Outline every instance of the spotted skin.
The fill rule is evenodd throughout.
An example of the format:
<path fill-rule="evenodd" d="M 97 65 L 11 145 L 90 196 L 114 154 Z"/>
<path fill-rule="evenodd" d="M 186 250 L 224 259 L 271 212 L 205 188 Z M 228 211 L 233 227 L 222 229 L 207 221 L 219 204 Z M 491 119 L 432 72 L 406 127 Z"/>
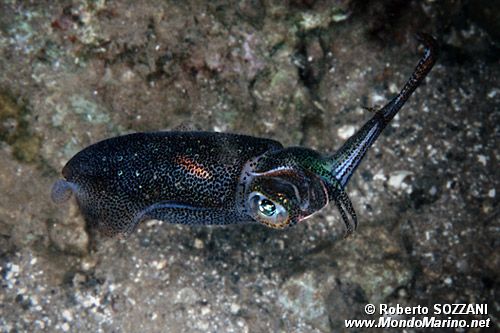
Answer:
<path fill-rule="evenodd" d="M 289 227 L 312 216 L 332 201 L 336 205 L 349 235 L 357 228 L 357 217 L 351 202 L 345 191 L 345 186 L 369 149 L 383 130 L 431 70 L 436 60 L 437 50 L 434 39 L 428 35 L 422 34 L 418 38 L 426 47 L 424 55 L 399 94 L 380 110 L 334 154 L 330 156 L 302 147 L 284 148 L 278 141 L 242 135 L 194 131 L 190 132 L 175 131 L 171 132 L 137 133 L 104 140 L 88 147 L 77 154 L 67 163 L 62 172 L 64 178 L 55 182 L 51 194 L 53 201 L 59 203 L 68 200 L 73 193 L 88 224 L 109 235 L 130 235 L 141 221 L 155 219 L 184 224 L 230 224 L 258 222 L 272 228 L 281 229 Z"/>
<path fill-rule="evenodd" d="M 137 133 L 108 139 L 92 145 L 78 153 L 67 163 L 62 172 L 66 181 L 57 181 L 52 191 L 64 199 L 68 197 L 57 193 L 68 184 L 75 193 L 79 206 L 90 226 L 96 227 L 108 235 L 121 234 L 129 235 L 142 220 L 155 218 L 181 224 L 225 224 L 249 222 L 248 216 L 242 215 L 237 208 L 234 194 L 241 172 L 241 166 L 250 159 L 270 151 L 283 148 L 281 144 L 273 140 L 255 138 L 247 136 L 221 133 L 199 132 L 155 132 L 153 133 Z"/>

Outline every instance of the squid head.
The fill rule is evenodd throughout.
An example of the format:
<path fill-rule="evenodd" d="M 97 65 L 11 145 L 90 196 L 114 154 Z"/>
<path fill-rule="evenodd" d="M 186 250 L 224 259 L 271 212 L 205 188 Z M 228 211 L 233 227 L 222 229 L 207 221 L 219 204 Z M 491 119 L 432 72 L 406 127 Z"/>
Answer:
<path fill-rule="evenodd" d="M 302 165 L 304 152 L 310 153 L 317 160 L 316 152 L 303 148 L 293 147 L 274 152 L 262 157 L 256 164 L 256 168 L 245 175 L 244 194 L 246 212 L 255 220 L 269 227 L 279 229 L 292 226 L 319 211 L 329 203 L 329 195 L 325 181 L 315 173 Z"/>

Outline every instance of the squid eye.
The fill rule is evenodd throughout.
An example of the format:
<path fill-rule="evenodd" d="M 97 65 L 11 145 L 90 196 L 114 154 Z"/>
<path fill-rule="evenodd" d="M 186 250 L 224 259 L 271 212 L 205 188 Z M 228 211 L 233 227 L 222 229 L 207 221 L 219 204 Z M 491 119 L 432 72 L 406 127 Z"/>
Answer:
<path fill-rule="evenodd" d="M 269 227 L 276 228 L 282 228 L 286 226 L 290 223 L 289 215 L 287 211 L 283 206 L 276 202 L 271 200 L 267 197 L 261 193 L 257 192 L 252 192 L 249 197 L 248 201 L 247 201 L 250 214 L 255 220 L 264 224 Z"/>
<path fill-rule="evenodd" d="M 262 198 L 258 203 L 258 208 L 261 213 L 267 216 L 273 216 L 276 212 L 276 205 L 271 201 L 265 198 Z"/>

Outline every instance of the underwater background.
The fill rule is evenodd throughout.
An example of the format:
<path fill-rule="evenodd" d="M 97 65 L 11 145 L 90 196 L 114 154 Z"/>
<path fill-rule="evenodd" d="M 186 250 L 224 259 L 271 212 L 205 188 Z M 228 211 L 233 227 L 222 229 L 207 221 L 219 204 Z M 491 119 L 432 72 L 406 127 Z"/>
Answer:
<path fill-rule="evenodd" d="M 491 319 L 490 331 L 499 327 L 500 221 L 499 217 L 500 51 L 500 1 L 407 1 L 311 0 L 281 1 L 263 0 L 219 1 L 98 1 L 1 1 L 0 10 L 0 332 L 66 331 L 120 332 L 328 332 L 344 330 L 344 319 L 374 319 L 363 312 L 366 303 L 429 307 L 437 303 L 488 303 L 488 315 L 459 317 L 466 319 Z M 128 240 L 107 237 L 88 231 L 75 203 L 56 206 L 50 199 L 50 189 L 65 163 L 81 149 L 100 140 L 125 133 L 186 128 L 246 134 L 278 140 L 286 146 L 301 145 L 331 154 L 372 115 L 365 107 L 380 107 L 398 92 L 421 56 L 414 35 L 421 31 L 434 34 L 440 45 L 439 62 L 378 140 L 347 187 L 361 223 L 353 236 L 343 240 L 344 226 L 333 204 L 295 227 L 278 232 L 257 224 L 219 227 L 189 227 L 151 221 L 142 224 Z"/>

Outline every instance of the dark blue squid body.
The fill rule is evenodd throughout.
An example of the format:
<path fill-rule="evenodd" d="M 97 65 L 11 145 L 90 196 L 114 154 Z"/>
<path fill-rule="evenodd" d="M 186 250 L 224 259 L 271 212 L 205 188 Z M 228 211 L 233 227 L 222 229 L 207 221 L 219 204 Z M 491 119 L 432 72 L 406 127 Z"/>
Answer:
<path fill-rule="evenodd" d="M 81 210 L 90 226 L 95 226 L 107 234 L 130 234 L 141 220 L 156 219 L 185 224 L 229 224 L 250 222 L 251 218 L 238 207 L 237 196 L 242 169 L 248 161 L 267 152 L 282 149 L 282 145 L 277 141 L 233 134 L 204 132 L 173 132 L 136 133 L 108 139 L 87 147 L 72 158 L 63 169 L 62 174 L 66 180 L 61 180 L 54 186 L 53 197 L 54 201 L 64 201 L 71 192 L 75 193 Z"/>
<path fill-rule="evenodd" d="M 62 170 L 64 180 L 58 180 L 52 188 L 52 199 L 58 203 L 68 200 L 74 192 L 81 211 L 90 227 L 94 227 L 108 235 L 120 234 L 127 236 L 144 220 L 157 219 L 172 223 L 193 224 L 228 224 L 258 222 L 273 228 L 286 228 L 308 218 L 333 201 L 337 207 L 349 234 L 357 227 L 357 218 L 352 205 L 344 189 L 354 172 L 373 143 L 433 67 L 437 53 L 435 42 L 432 37 L 423 34 L 418 37 L 426 47 L 424 55 L 399 94 L 380 110 L 333 155 L 323 155 L 311 149 L 300 147 L 284 148 L 278 141 L 235 134 L 204 132 L 159 132 L 130 134 L 101 141 L 84 149 L 73 157 Z"/>

